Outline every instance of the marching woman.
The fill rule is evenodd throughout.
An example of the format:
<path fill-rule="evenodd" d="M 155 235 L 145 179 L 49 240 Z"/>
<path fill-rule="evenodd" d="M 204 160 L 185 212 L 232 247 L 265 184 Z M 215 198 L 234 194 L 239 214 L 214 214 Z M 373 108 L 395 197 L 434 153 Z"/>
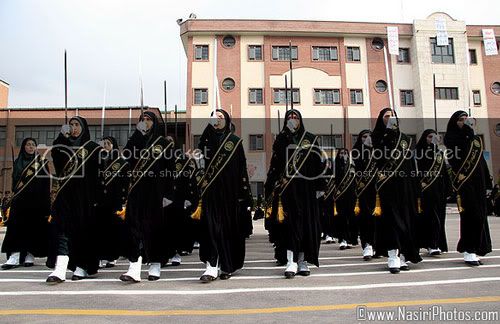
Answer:
<path fill-rule="evenodd" d="M 354 214 L 355 200 L 355 172 L 354 165 L 351 163 L 348 150 L 344 148 L 340 148 L 335 159 L 335 186 L 331 194 L 334 201 L 334 228 L 336 228 L 337 236 L 340 242 L 339 249 L 344 250 L 358 244 L 358 230 L 357 221 Z M 331 193 L 327 192 L 327 196 Z"/>
<path fill-rule="evenodd" d="M 306 131 L 299 111 L 293 109 L 286 111 L 284 127 L 273 144 L 273 153 L 266 183 L 266 195 L 273 203 L 269 213 L 271 218 L 277 219 L 279 224 L 282 228 L 278 230 L 283 236 L 277 246 L 287 250 L 287 266 L 285 270 L 285 278 L 292 278 L 297 274 L 306 276 L 310 274 L 307 262 L 319 266 L 318 257 L 321 239 L 320 210 L 318 198 L 323 196 L 325 183 L 323 178 L 324 166 L 321 153 L 317 144 L 317 136 Z"/>
<path fill-rule="evenodd" d="M 443 252 L 448 252 L 445 228 L 446 207 L 447 195 L 449 191 L 448 176 L 443 153 L 438 148 L 439 139 L 437 133 L 431 129 L 427 129 L 423 133 L 416 146 L 416 156 L 421 194 L 421 214 L 419 218 L 420 236 L 420 247 L 427 248 L 429 255 L 439 255 Z"/>
<path fill-rule="evenodd" d="M 97 273 L 99 262 L 97 249 L 98 245 L 97 234 L 98 223 L 95 211 L 98 181 L 99 159 L 100 145 L 90 140 L 90 134 L 87 122 L 83 117 L 76 116 L 69 120 L 69 125 L 63 125 L 60 134 L 54 141 L 51 153 L 57 177 L 55 182 L 53 181 L 51 225 L 54 235 L 48 262 L 49 267 L 53 267 L 55 255 L 55 271 L 51 273 L 47 279 L 47 283 L 59 283 L 65 281 L 67 267 L 73 271 L 72 281 L 86 278 Z"/>
<path fill-rule="evenodd" d="M 206 270 L 199 279 L 205 283 L 218 279 L 220 270 L 220 280 L 229 279 L 234 272 L 243 267 L 245 255 L 245 239 L 246 235 L 244 214 L 240 211 L 249 209 L 252 205 L 252 198 L 247 171 L 246 159 L 242 144 L 242 140 L 230 131 L 231 119 L 228 113 L 222 109 L 218 109 L 211 115 L 211 122 L 205 129 L 200 140 L 199 149 L 204 156 L 205 172 L 198 183 L 200 199 L 197 207 L 192 217 L 200 221 L 200 260 L 206 264 Z"/>
<path fill-rule="evenodd" d="M 486 209 L 486 194 L 487 184 L 490 178 L 488 168 L 483 156 L 483 144 L 481 138 L 474 133 L 474 122 L 465 111 L 457 111 L 451 117 L 448 123 L 447 130 L 444 141 L 448 151 L 448 160 L 453 171 L 453 177 L 452 186 L 457 194 L 457 202 L 460 214 L 460 237 L 457 248 L 459 252 L 464 253 L 464 261 L 470 265 L 477 266 L 481 264 L 478 255 L 483 256 L 492 251 L 492 248 Z"/>
<path fill-rule="evenodd" d="M 128 180 L 127 173 L 129 169 L 128 164 L 121 156 L 117 141 L 114 137 L 109 136 L 102 139 L 101 163 L 100 164 L 101 168 L 99 173 L 100 181 L 98 200 L 96 211 L 99 221 L 99 238 L 100 242 L 99 247 L 100 267 L 113 267 L 121 254 L 121 247 L 123 246 L 124 224 L 124 220 L 118 217 L 116 213 L 121 210 L 126 201 L 128 190 Z"/>
<path fill-rule="evenodd" d="M 398 120 L 390 108 L 385 108 L 379 114 L 373 133 L 373 142 L 379 171 L 375 186 L 376 192 L 376 203 L 374 215 L 381 218 L 377 223 L 375 249 L 379 255 L 382 251 L 387 251 L 388 257 L 388 266 L 391 273 L 397 273 L 401 270 L 409 270 L 408 262 L 417 263 L 421 261 L 417 242 L 416 229 L 417 206 L 416 181 L 412 176 L 412 172 L 415 172 L 415 162 L 410 152 L 411 139 L 399 130 Z"/>
<path fill-rule="evenodd" d="M 127 272 L 119 277 L 121 281 L 128 282 L 139 282 L 141 278 L 141 263 L 149 263 L 148 280 L 152 281 L 160 279 L 161 264 L 168 262 L 168 228 L 165 214 L 163 209 L 171 205 L 173 201 L 173 187 L 168 180 L 170 173 L 174 172 L 174 163 L 172 151 L 174 145 L 172 141 L 167 141 L 161 134 L 161 128 L 155 113 L 146 110 L 141 117 L 135 131 L 130 138 L 124 149 L 123 154 L 130 166 L 130 180 L 126 207 L 118 214 L 125 218 L 125 234 L 124 255 L 129 261 L 129 268 Z"/>
<path fill-rule="evenodd" d="M 375 181 L 377 173 L 377 168 L 376 161 L 373 157 L 373 148 L 370 130 L 362 130 L 359 134 L 353 148 L 352 155 L 357 175 L 355 188 L 356 202 L 354 210 L 355 214 L 358 219 L 359 230 L 359 234 L 363 251 L 363 260 L 370 260 L 374 254 L 373 250 L 375 231 L 375 220 L 373 215 L 373 211 L 375 207 L 376 192 L 375 191 Z"/>
<path fill-rule="evenodd" d="M 50 183 L 47 164 L 48 162 L 37 153 L 37 144 L 34 138 L 27 138 L 22 141 L 19 155 L 14 162 L 12 181 L 13 196 L 7 204 L 8 221 L 6 234 L 2 246 L 2 252 L 7 254 L 8 259 L 6 263 L 2 265 L 2 269 L 10 269 L 19 266 L 22 258 L 24 257 L 24 266 L 33 266 L 35 257 L 46 257 L 48 250 L 48 218 L 50 214 Z"/>

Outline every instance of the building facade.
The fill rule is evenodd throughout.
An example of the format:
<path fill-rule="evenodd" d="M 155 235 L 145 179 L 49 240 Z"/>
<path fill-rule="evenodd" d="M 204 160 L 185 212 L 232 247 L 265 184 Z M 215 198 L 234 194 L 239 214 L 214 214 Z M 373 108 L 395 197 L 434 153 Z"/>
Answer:
<path fill-rule="evenodd" d="M 261 193 L 271 155 L 273 140 L 283 122 L 276 117 L 283 117 L 286 109 L 285 94 L 285 75 L 290 88 L 290 54 L 293 62 L 293 90 L 288 97 L 306 120 L 306 128 L 320 137 L 324 145 L 351 147 L 356 135 L 363 129 L 372 128 L 379 111 L 390 106 L 390 92 L 404 132 L 417 139 L 425 128 L 436 128 L 444 133 L 449 116 L 457 110 L 469 111 L 478 119 L 477 132 L 483 137 L 486 150 L 485 156 L 494 176 L 500 167 L 500 55 L 486 56 L 482 39 L 482 29 L 493 29 L 496 35 L 500 35 L 500 26 L 471 26 L 444 13 L 435 13 L 424 19 L 415 21 L 411 24 L 311 21 L 234 20 L 212 20 L 190 19 L 180 24 L 180 34 L 187 57 L 187 84 L 186 115 L 188 123 L 186 138 L 188 146 L 195 147 L 214 105 L 217 92 L 220 106 L 231 112 L 238 136 L 242 136 L 254 193 Z M 399 27 L 399 55 L 389 55 L 386 66 L 383 48 L 387 41 L 387 26 Z M 449 46 L 436 46 L 436 19 L 445 19 L 449 41 Z"/>

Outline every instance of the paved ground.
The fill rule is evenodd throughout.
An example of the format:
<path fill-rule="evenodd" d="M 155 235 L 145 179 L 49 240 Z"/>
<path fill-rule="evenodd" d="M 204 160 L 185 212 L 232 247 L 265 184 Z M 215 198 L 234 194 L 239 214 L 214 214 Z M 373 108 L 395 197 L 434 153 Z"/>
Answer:
<path fill-rule="evenodd" d="M 216 281 L 210 284 L 202 284 L 197 280 L 203 271 L 203 265 L 198 262 L 197 253 L 183 258 L 182 266 L 162 268 L 162 280 L 155 282 L 143 281 L 137 284 L 124 284 L 117 279 L 127 269 L 126 260 L 120 260 L 117 267 L 101 271 L 97 278 L 78 282 L 68 282 L 54 287 L 46 285 L 44 281 L 50 271 L 41 265 L 45 260 L 38 260 L 35 267 L 0 271 L 0 322 L 70 323 L 133 322 L 147 323 L 168 322 L 218 323 L 222 321 L 245 323 L 250 322 L 358 322 L 357 311 L 362 316 L 372 311 L 385 311 L 376 316 L 390 316 L 403 314 L 429 322 L 431 312 L 438 313 L 436 320 L 451 319 L 455 310 L 456 316 L 480 315 L 497 322 L 500 308 L 500 217 L 490 217 L 489 222 L 494 245 L 494 252 L 483 258 L 484 265 L 478 268 L 466 266 L 460 254 L 453 252 L 437 257 L 424 257 L 424 262 L 411 266 L 411 271 L 393 275 L 387 272 L 385 259 L 376 259 L 366 262 L 361 259 L 359 247 L 340 252 L 337 244 L 321 246 L 321 268 L 313 268 L 309 278 L 298 277 L 292 280 L 282 279 L 283 267 L 276 267 L 272 259 L 272 250 L 261 222 L 254 222 L 255 233 L 247 243 L 246 267 L 228 281 Z M 447 224 L 448 241 L 451 249 L 456 246 L 459 224 L 456 209 L 450 209 Z M 461 311 L 488 311 L 493 313 L 465 313 Z M 148 277 L 144 270 L 143 278 Z"/>

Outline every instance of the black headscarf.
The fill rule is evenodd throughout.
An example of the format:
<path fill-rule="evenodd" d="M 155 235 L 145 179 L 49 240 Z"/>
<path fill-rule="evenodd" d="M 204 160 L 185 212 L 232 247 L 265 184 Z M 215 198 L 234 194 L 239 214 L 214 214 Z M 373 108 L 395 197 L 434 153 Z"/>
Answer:
<path fill-rule="evenodd" d="M 435 149 L 436 147 L 436 145 L 432 143 L 428 144 L 427 141 L 427 136 L 430 134 L 437 134 L 435 130 L 431 129 L 426 129 L 422 134 L 419 140 L 416 145 L 416 151 L 419 152 L 423 151 L 429 148 Z"/>
<path fill-rule="evenodd" d="M 339 148 L 337 154 L 335 158 L 335 173 L 336 177 L 339 176 L 343 176 L 350 162 L 349 159 L 349 151 L 345 148 Z M 348 157 L 347 160 L 340 156 L 340 153 L 344 152 L 347 157 Z M 339 182 L 342 179 L 338 179 Z"/>
<path fill-rule="evenodd" d="M 371 134 L 371 131 L 367 129 L 363 130 L 359 133 L 356 141 L 353 147 L 353 150 L 357 150 L 361 151 L 363 143 L 362 140 L 363 135 L 368 134 L 372 135 Z"/>
<path fill-rule="evenodd" d="M 106 136 L 101 140 L 109 140 L 112 144 L 112 149 L 107 156 L 111 159 L 113 160 L 117 158 L 119 155 L 120 154 L 119 147 L 117 140 L 114 137 L 110 136 Z M 104 150 L 103 151 L 104 153 Z"/>
<path fill-rule="evenodd" d="M 69 123 L 73 120 L 74 120 L 78 121 L 81 126 L 82 130 L 79 136 L 77 137 L 70 136 L 68 139 L 71 145 L 74 146 L 80 146 L 84 144 L 88 141 L 90 140 L 90 133 L 89 129 L 88 124 L 85 118 L 79 116 L 75 116 L 70 119 L 68 123 Z"/>
<path fill-rule="evenodd" d="M 143 112 L 144 116 L 148 116 L 153 122 L 153 123 L 152 127 L 148 130 L 147 131 L 145 135 L 147 139 L 146 143 L 148 144 L 155 140 L 157 138 L 162 135 L 162 130 L 161 130 L 157 116 L 151 111 L 147 111 Z M 143 117 L 141 116 L 139 121 L 143 121 Z"/>
<path fill-rule="evenodd" d="M 23 140 L 20 148 L 20 152 L 13 165 L 13 175 L 12 173 L 13 180 L 12 185 L 14 189 L 20 179 L 21 175 L 23 171 L 31 162 L 36 156 L 36 152 L 33 154 L 28 154 L 25 149 L 26 143 L 31 140 L 37 145 L 36 139 L 28 137 Z"/>
<path fill-rule="evenodd" d="M 285 114 L 284 118 L 284 122 L 283 126 L 282 131 L 286 132 L 290 134 L 296 135 L 301 135 L 304 133 L 305 129 L 302 116 L 300 112 L 301 111 L 299 111 L 295 109 L 289 109 Z M 299 128 L 295 133 L 292 133 L 287 126 L 287 122 L 290 117 L 290 116 L 292 113 L 297 115 L 299 119 L 300 123 Z"/>
<path fill-rule="evenodd" d="M 224 115 L 225 125 L 223 129 L 216 129 L 212 124 L 208 124 L 200 138 L 199 147 L 203 154 L 207 154 L 207 158 L 212 158 L 211 154 L 215 154 L 219 146 L 224 139 L 231 131 L 231 118 L 229 114 L 225 110 L 221 109 L 217 109 L 216 112 L 220 112 Z M 212 111 L 211 117 L 214 113 Z"/>
<path fill-rule="evenodd" d="M 451 116 L 447 126 L 447 130 L 444 139 L 444 144 L 449 148 L 455 147 L 457 146 L 461 147 L 465 147 L 467 143 L 471 141 L 474 135 L 474 132 L 472 128 L 466 124 L 461 128 L 458 127 L 457 123 L 460 118 L 464 116 L 468 117 L 468 114 L 464 111 L 457 111 Z"/>

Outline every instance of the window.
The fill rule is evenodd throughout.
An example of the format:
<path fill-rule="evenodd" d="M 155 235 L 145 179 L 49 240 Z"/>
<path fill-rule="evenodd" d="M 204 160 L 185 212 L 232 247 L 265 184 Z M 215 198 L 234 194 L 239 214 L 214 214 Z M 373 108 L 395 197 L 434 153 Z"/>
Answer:
<path fill-rule="evenodd" d="M 500 95 L 500 82 L 494 82 L 491 86 L 491 91 L 496 95 Z"/>
<path fill-rule="evenodd" d="M 285 89 L 273 89 L 273 102 L 276 104 L 285 104 L 286 96 Z M 300 94 L 299 89 L 293 89 L 293 103 L 296 104 L 300 104 Z M 291 92 L 289 88 L 288 91 L 288 97 L 287 95 L 288 100 L 288 104 L 290 104 L 291 100 Z"/>
<path fill-rule="evenodd" d="M 477 54 L 475 49 L 469 49 L 469 64 L 472 65 L 476 65 L 477 63 Z"/>
<path fill-rule="evenodd" d="M 459 99 L 458 94 L 458 88 L 452 88 L 436 87 L 435 89 L 435 93 L 436 99 L 445 100 L 457 100 Z"/>
<path fill-rule="evenodd" d="M 347 61 L 350 62 L 357 62 L 361 61 L 360 54 L 360 48 L 358 47 L 347 47 Z"/>
<path fill-rule="evenodd" d="M 207 45 L 195 45 L 195 60 L 208 60 L 209 58 L 209 46 Z"/>
<path fill-rule="evenodd" d="M 383 93 L 387 91 L 387 82 L 383 80 L 378 80 L 375 85 L 376 92 Z"/>
<path fill-rule="evenodd" d="M 409 48 L 399 48 L 398 63 L 410 63 L 410 52 Z"/>
<path fill-rule="evenodd" d="M 250 184 L 251 191 L 254 198 L 256 198 L 260 195 L 264 196 L 264 182 L 258 181 L 251 181 Z"/>
<path fill-rule="evenodd" d="M 338 52 L 337 47 L 313 47 L 313 61 L 337 61 L 338 59 Z"/>
<path fill-rule="evenodd" d="M 193 148 L 196 149 L 199 147 L 200 139 L 201 139 L 201 135 L 193 135 Z"/>
<path fill-rule="evenodd" d="M 208 89 L 194 89 L 194 104 L 197 105 L 204 105 L 208 104 Z"/>
<path fill-rule="evenodd" d="M 431 49 L 432 63 L 454 64 L 455 63 L 454 58 L 454 54 L 453 39 L 449 37 L 449 44 L 446 46 L 438 46 L 437 43 L 437 39 L 435 38 L 431 38 L 430 41 Z"/>
<path fill-rule="evenodd" d="M 261 134 L 257 135 L 249 135 L 249 149 L 253 151 L 259 151 L 264 149 L 264 136 Z"/>
<path fill-rule="evenodd" d="M 481 98 L 480 91 L 478 90 L 474 90 L 472 91 L 473 93 L 473 102 L 474 106 L 481 106 Z"/>
<path fill-rule="evenodd" d="M 252 61 L 261 61 L 262 59 L 262 46 L 260 45 L 249 45 L 248 48 L 248 59 Z"/>
<path fill-rule="evenodd" d="M 400 102 L 401 106 L 414 106 L 414 99 L 413 90 L 400 90 Z"/>
<path fill-rule="evenodd" d="M 105 125 L 104 130 L 104 136 L 110 136 L 114 137 L 117 141 L 120 147 L 124 147 L 128 141 L 129 135 L 129 128 L 128 124 L 124 125 Z M 90 138 L 94 141 L 98 141 L 102 139 L 101 132 L 101 126 L 95 125 L 89 125 Z M 57 131 L 55 134 L 57 138 L 58 133 Z"/>
<path fill-rule="evenodd" d="M 232 36 L 225 36 L 222 42 L 224 47 L 229 48 L 235 47 L 234 46 L 236 42 L 235 38 Z"/>
<path fill-rule="evenodd" d="M 290 50 L 289 46 L 272 46 L 272 60 L 279 61 L 289 61 L 290 59 Z M 298 50 L 297 46 L 292 46 L 291 49 L 292 60 L 297 60 L 298 58 Z"/>
<path fill-rule="evenodd" d="M 500 123 L 497 123 L 495 127 L 495 132 L 496 136 L 500 137 Z"/>
<path fill-rule="evenodd" d="M 328 135 L 324 134 L 322 135 L 318 135 L 319 139 L 319 145 L 324 149 L 340 147 L 344 146 L 343 145 L 343 139 L 342 135 L 338 134 Z M 328 151 L 327 149 L 327 153 L 329 153 Z"/>
<path fill-rule="evenodd" d="M 3 126 L 1 127 L 0 128 L 0 146 L 4 146 L 6 142 L 6 128 L 7 127 Z"/>
<path fill-rule="evenodd" d="M 359 89 L 351 89 L 350 92 L 350 98 L 351 104 L 363 104 L 363 90 Z"/>
<path fill-rule="evenodd" d="M 263 89 L 259 88 L 255 88 L 253 89 L 249 89 L 249 103 L 252 104 L 263 104 Z"/>
<path fill-rule="evenodd" d="M 314 103 L 317 105 L 327 105 L 340 104 L 340 89 L 315 89 L 314 92 Z"/>
<path fill-rule="evenodd" d="M 36 140 L 38 145 L 52 145 L 57 133 L 59 135 L 60 126 L 15 126 L 15 138 L 16 146 L 21 146 L 23 140 L 28 137 L 32 137 Z"/>
<path fill-rule="evenodd" d="M 235 81 L 231 78 L 225 78 L 222 83 L 222 88 L 227 91 L 230 91 L 234 89 L 235 85 Z"/>
<path fill-rule="evenodd" d="M 377 37 L 372 40 L 372 44 L 371 45 L 373 49 L 378 50 L 382 50 L 384 47 L 384 41 L 380 38 Z"/>

